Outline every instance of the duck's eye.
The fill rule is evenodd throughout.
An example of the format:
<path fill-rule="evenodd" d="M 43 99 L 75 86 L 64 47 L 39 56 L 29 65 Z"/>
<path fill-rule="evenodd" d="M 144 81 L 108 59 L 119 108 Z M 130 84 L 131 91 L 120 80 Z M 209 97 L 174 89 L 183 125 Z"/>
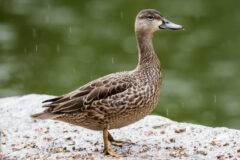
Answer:
<path fill-rule="evenodd" d="M 151 20 L 155 18 L 154 17 L 153 15 L 148 15 L 148 17 L 147 18 Z"/>

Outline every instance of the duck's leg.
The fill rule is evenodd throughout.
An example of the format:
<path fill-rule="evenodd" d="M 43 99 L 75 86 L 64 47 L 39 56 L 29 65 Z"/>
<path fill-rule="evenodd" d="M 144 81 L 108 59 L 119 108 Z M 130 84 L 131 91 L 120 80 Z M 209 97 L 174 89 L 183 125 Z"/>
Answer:
<path fill-rule="evenodd" d="M 115 140 L 111 134 L 107 131 L 108 133 L 108 139 L 112 145 L 119 146 L 123 146 L 120 144 L 117 143 L 127 144 L 125 143 L 130 144 L 134 144 L 136 143 L 125 141 L 119 140 Z"/>
<path fill-rule="evenodd" d="M 119 155 L 115 153 L 115 152 L 110 150 L 110 146 L 108 138 L 109 132 L 107 130 L 103 130 L 103 134 L 104 146 L 104 153 L 105 155 L 109 155 L 115 157 L 122 157 L 122 155 Z"/>

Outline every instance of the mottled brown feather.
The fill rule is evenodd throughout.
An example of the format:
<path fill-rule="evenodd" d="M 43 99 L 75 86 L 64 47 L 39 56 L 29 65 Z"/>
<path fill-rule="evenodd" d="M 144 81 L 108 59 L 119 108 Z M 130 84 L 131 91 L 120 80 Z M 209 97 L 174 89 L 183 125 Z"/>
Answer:
<path fill-rule="evenodd" d="M 123 79 L 120 84 L 117 82 L 115 78 L 107 77 L 103 79 L 101 78 L 78 89 L 68 94 L 44 101 L 44 103 L 47 102 L 52 102 L 49 104 L 47 104 L 42 107 L 45 107 L 52 108 L 51 110 L 47 110 L 54 114 L 58 114 L 69 113 L 78 111 L 83 110 L 85 105 L 89 105 L 90 104 L 94 101 L 99 101 L 111 96 L 122 92 L 128 88 L 132 86 L 129 80 L 127 81 Z"/>

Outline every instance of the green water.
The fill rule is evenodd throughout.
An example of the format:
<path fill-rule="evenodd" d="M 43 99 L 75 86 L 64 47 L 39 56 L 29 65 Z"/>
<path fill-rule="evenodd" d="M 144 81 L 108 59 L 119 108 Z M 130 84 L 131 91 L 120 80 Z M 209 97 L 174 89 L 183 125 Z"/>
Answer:
<path fill-rule="evenodd" d="M 185 31 L 160 31 L 154 34 L 154 45 L 162 64 L 163 72 L 163 84 L 159 104 L 152 114 L 159 114 L 174 120 L 214 126 L 223 126 L 240 129 L 240 48 L 240 16 L 239 1 L 235 0 L 200 0 L 196 1 L 190 0 L 165 0 L 151 1 L 147 0 L 137 1 L 123 0 L 119 1 L 105 0 L 100 1 L 96 0 L 72 1 L 54 0 L 0 0 L 0 97 L 20 95 L 35 93 L 40 94 L 60 95 L 77 88 L 91 80 L 113 72 L 134 69 L 137 63 L 137 51 L 134 30 L 134 19 L 139 10 L 147 8 L 154 8 L 162 12 L 166 18 L 185 27 Z"/>

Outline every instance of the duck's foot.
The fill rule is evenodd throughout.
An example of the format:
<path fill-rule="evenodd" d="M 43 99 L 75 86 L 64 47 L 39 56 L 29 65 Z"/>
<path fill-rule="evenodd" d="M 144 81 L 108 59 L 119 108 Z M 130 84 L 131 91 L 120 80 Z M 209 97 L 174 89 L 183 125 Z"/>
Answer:
<path fill-rule="evenodd" d="M 117 146 L 122 146 L 122 144 L 125 144 L 134 145 L 135 143 L 128 141 L 117 140 L 113 140 L 109 142 L 112 143 L 110 144 Z"/>
<path fill-rule="evenodd" d="M 104 154 L 109 156 L 116 157 L 126 157 L 126 155 L 120 155 L 115 152 L 115 150 L 104 150 Z"/>
<path fill-rule="evenodd" d="M 112 142 L 114 140 L 110 134 L 105 128 L 103 131 L 104 148 L 104 151 L 103 151 L 105 155 L 108 155 L 114 157 L 125 157 L 128 155 L 126 154 L 120 155 L 115 153 L 115 149 L 114 151 L 110 150 L 109 137 Z"/>
<path fill-rule="evenodd" d="M 122 141 L 121 139 L 119 140 L 115 140 L 112 135 L 108 132 L 108 139 L 111 144 L 117 146 L 122 146 L 122 144 L 127 144 L 131 145 L 129 144 L 134 145 L 135 143 L 128 141 Z"/>

